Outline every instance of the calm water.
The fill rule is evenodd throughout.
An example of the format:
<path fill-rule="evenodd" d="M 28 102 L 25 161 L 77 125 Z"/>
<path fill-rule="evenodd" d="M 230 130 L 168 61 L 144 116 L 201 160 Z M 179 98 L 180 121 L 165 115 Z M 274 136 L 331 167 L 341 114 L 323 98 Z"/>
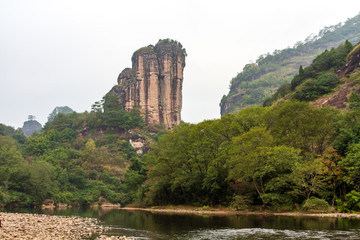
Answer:
<path fill-rule="evenodd" d="M 49 214 L 70 216 L 71 215 L 98 218 L 104 226 L 110 227 L 109 231 L 105 234 L 113 235 L 130 236 L 140 239 L 164 239 L 168 240 L 187 239 L 191 240 L 222 239 L 230 240 L 249 239 L 356 239 L 360 239 L 360 220 L 352 219 L 321 218 L 305 217 L 260 216 L 251 215 L 225 216 L 193 215 L 160 214 L 148 212 L 120 210 L 82 209 L 71 208 L 62 211 L 46 212 Z M 20 212 L 32 212 L 41 213 L 41 210 L 23 210 Z"/>

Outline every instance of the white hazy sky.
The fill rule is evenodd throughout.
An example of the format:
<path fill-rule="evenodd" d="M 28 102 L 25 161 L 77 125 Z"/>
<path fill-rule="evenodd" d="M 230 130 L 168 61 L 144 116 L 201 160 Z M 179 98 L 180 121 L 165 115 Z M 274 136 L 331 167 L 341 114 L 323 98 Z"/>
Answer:
<path fill-rule="evenodd" d="M 186 48 L 188 55 L 184 74 L 182 119 L 187 122 L 197 122 L 220 117 L 219 103 L 223 94 L 227 94 L 230 80 L 248 63 L 256 60 L 259 55 L 288 47 L 327 26 L 343 22 L 359 13 L 360 9 L 360 0 L 335 1 L 331 0 L 304 0 L 300 1 L 284 0 L 224 0 L 220 1 L 204 0 L 126 0 L 0 0 L 0 122 L 15 127 L 21 127 L 28 115 L 35 115 L 40 123 L 44 124 L 50 112 L 57 106 L 68 106 L 78 112 L 89 110 L 94 102 L 100 100 L 116 83 L 118 74 L 126 67 L 131 67 L 131 57 L 134 51 L 141 47 L 156 43 L 160 38 L 171 38 L 179 41 Z"/>

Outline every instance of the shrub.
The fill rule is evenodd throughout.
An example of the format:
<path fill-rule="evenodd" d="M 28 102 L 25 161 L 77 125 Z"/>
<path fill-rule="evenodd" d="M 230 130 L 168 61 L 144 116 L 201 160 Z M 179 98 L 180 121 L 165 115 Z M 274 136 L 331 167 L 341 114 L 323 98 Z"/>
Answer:
<path fill-rule="evenodd" d="M 329 93 L 338 85 L 340 81 L 336 74 L 332 73 L 322 73 L 318 78 L 314 79 L 309 79 L 304 82 L 296 91 L 292 97 L 294 99 L 301 101 L 310 101 L 315 99 L 325 94 Z"/>
<path fill-rule="evenodd" d="M 293 205 L 291 197 L 289 195 L 276 193 L 264 193 L 266 194 L 262 194 L 263 201 L 266 205 L 270 207 L 274 210 L 281 211 L 288 211 L 293 209 Z"/>
<path fill-rule="evenodd" d="M 351 191 L 351 192 L 346 195 L 344 200 L 343 201 L 339 200 L 335 201 L 337 202 L 337 207 L 338 211 L 343 212 L 356 212 L 360 211 L 360 193 L 354 190 Z"/>
<path fill-rule="evenodd" d="M 205 210 L 203 211 L 209 210 L 210 207 L 206 205 L 205 204 L 202 208 L 202 210 Z"/>
<path fill-rule="evenodd" d="M 66 204 L 71 205 L 71 204 L 74 200 L 73 194 L 70 192 L 66 191 L 64 192 L 60 192 L 54 196 L 55 200 L 62 203 Z"/>
<path fill-rule="evenodd" d="M 312 197 L 309 199 L 305 200 L 302 206 L 302 209 L 309 212 L 327 212 L 330 208 L 328 202 L 323 199 L 315 198 L 317 197 Z"/>
<path fill-rule="evenodd" d="M 239 195 L 235 195 L 233 198 L 232 202 L 230 203 L 230 207 L 235 210 L 237 211 L 246 210 L 249 206 L 251 202 L 251 200 L 247 197 Z"/>

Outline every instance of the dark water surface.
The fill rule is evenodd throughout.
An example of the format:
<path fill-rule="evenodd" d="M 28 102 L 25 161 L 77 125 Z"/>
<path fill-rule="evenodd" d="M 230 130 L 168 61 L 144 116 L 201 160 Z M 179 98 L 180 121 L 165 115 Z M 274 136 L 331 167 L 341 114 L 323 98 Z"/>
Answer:
<path fill-rule="evenodd" d="M 102 225 L 110 228 L 106 234 L 111 235 L 130 236 L 139 239 L 167 239 L 171 240 L 184 239 L 198 240 L 215 239 L 233 240 L 248 239 L 356 239 L 360 239 L 360 220 L 356 219 L 325 218 L 309 217 L 260 216 L 256 215 L 219 216 L 205 215 L 185 215 L 153 213 L 149 212 L 108 209 L 74 208 L 51 211 L 45 212 L 41 210 L 18 210 L 18 212 L 41 213 L 46 213 L 56 215 L 90 217 L 99 219 Z"/>

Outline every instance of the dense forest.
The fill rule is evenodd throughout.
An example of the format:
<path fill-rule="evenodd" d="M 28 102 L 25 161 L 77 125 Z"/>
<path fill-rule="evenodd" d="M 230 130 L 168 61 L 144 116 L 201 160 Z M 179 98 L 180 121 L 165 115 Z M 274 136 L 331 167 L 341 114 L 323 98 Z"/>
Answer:
<path fill-rule="evenodd" d="M 91 112 L 79 113 L 72 112 L 54 115 L 53 111 L 49 116 L 49 120 L 40 134 L 34 134 L 26 139 L 20 129 L 16 130 L 8 126 L 0 124 L 0 205 L 10 207 L 25 207 L 40 206 L 45 199 L 52 199 L 57 202 L 73 205 L 90 205 L 98 202 L 100 197 L 104 197 L 112 203 L 123 203 L 132 202 L 133 186 L 143 181 L 145 173 L 141 168 L 143 160 L 137 155 L 125 136 L 128 129 L 144 126 L 138 109 L 128 112 L 122 109 L 117 98 L 112 95 L 106 95 L 103 100 L 94 104 Z"/>
<path fill-rule="evenodd" d="M 221 115 L 231 112 L 236 113 L 241 109 L 250 106 L 260 105 L 267 98 L 273 95 L 278 88 L 285 83 L 289 83 L 297 72 L 300 66 L 306 67 L 311 64 L 312 60 L 319 54 L 326 49 L 330 49 L 337 46 L 347 40 L 353 44 L 360 42 L 360 14 L 342 23 L 324 28 L 316 35 L 311 35 L 302 42 L 298 42 L 294 46 L 281 50 L 276 50 L 272 53 L 263 54 L 253 63 L 246 64 L 242 70 L 230 82 L 230 89 L 228 94 L 223 96 L 220 103 L 221 111 Z"/>
<path fill-rule="evenodd" d="M 345 114 L 332 108 L 316 108 L 306 102 L 286 101 L 272 108 L 264 107 L 247 108 L 236 114 L 228 114 L 217 120 L 206 121 L 198 124 L 182 124 L 161 138 L 153 151 L 148 154 L 147 159 L 149 172 L 148 177 L 140 192 L 139 201 L 146 205 L 170 204 L 229 205 L 236 209 L 246 209 L 257 206 L 286 210 L 313 204 L 317 206 L 335 206 L 342 211 L 360 210 L 359 186 L 360 171 L 357 154 L 360 142 L 358 100 L 351 103 L 352 109 Z"/>

